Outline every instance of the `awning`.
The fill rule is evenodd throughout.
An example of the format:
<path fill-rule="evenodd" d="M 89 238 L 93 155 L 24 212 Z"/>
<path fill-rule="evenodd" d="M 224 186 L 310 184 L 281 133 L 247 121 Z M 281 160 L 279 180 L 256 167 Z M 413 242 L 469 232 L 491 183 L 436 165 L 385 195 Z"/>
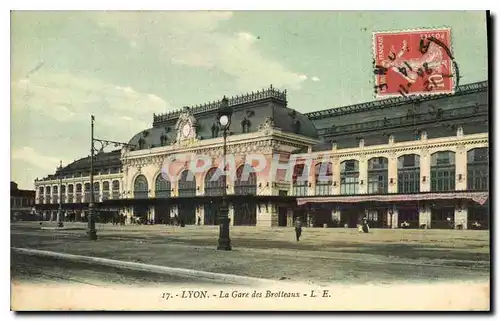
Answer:
<path fill-rule="evenodd" d="M 302 205 L 310 203 L 348 203 L 371 202 L 394 202 L 417 201 L 434 200 L 439 199 L 443 200 L 456 199 L 469 199 L 481 205 L 485 203 L 488 198 L 489 194 L 488 192 L 455 192 L 451 193 L 430 193 L 408 194 L 395 194 L 373 195 L 352 195 L 354 196 L 345 195 L 322 197 L 309 197 L 297 198 L 297 204 Z"/>

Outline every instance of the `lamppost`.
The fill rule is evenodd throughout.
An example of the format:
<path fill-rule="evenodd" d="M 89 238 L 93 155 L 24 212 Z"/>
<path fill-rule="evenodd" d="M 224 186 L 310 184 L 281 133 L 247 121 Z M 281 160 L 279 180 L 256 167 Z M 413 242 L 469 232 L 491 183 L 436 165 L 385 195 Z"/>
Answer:
<path fill-rule="evenodd" d="M 221 102 L 221 105 L 218 114 L 218 119 L 220 127 L 223 132 L 223 161 L 224 167 L 223 171 L 224 179 L 224 187 L 222 191 L 222 203 L 220 207 L 220 224 L 218 244 L 217 249 L 220 250 L 225 250 L 227 251 L 232 249 L 229 234 L 229 220 L 228 213 L 229 211 L 227 201 L 227 194 L 226 190 L 227 186 L 226 163 L 227 142 L 227 130 L 229 129 L 231 121 L 232 109 L 228 105 L 228 99 L 224 96 Z"/>
<path fill-rule="evenodd" d="M 112 144 L 116 147 L 120 146 L 125 147 L 129 147 L 134 146 L 126 143 L 125 143 L 100 139 L 94 138 L 94 126 L 95 116 L 91 114 L 91 144 L 90 167 L 90 189 L 91 189 L 88 212 L 89 210 L 88 219 L 88 235 L 90 240 L 97 240 L 97 235 L 95 227 L 95 210 L 94 187 L 94 183 L 93 160 L 95 152 L 103 152 L 104 148 Z M 101 144 L 99 149 L 95 148 L 95 144 L 96 142 Z"/>
<path fill-rule="evenodd" d="M 63 226 L 62 215 L 62 189 L 61 191 L 62 185 L 62 161 L 60 161 L 60 166 L 58 167 L 59 177 L 59 188 L 58 186 L 59 192 L 59 205 L 57 215 L 57 226 L 62 228 Z"/>

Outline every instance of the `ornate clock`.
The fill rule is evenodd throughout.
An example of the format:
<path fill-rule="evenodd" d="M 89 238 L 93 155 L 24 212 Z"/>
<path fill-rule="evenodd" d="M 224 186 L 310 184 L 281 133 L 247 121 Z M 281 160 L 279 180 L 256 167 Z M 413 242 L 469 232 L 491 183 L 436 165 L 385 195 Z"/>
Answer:
<path fill-rule="evenodd" d="M 184 138 L 188 138 L 190 133 L 191 133 L 191 128 L 190 124 L 186 122 L 182 127 L 182 134 Z"/>

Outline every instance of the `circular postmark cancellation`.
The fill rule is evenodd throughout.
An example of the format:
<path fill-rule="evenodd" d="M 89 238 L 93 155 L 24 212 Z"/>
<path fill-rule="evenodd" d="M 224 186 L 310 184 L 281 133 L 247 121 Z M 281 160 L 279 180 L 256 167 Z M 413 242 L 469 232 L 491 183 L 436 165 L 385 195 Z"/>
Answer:
<path fill-rule="evenodd" d="M 406 97 L 436 94 L 453 94 L 459 82 L 459 70 L 451 51 L 451 29 L 447 28 L 432 29 L 386 32 L 373 32 L 373 44 L 375 85 L 374 90 L 377 98 L 386 98 L 398 96 Z"/>

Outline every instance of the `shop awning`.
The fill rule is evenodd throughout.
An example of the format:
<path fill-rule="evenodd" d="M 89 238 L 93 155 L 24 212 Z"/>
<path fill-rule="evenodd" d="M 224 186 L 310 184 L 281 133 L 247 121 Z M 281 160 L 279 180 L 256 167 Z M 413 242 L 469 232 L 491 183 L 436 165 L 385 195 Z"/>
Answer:
<path fill-rule="evenodd" d="M 372 202 L 396 202 L 417 201 L 434 200 L 469 199 L 481 205 L 485 203 L 489 196 L 489 192 L 454 192 L 450 193 L 429 193 L 407 194 L 395 194 L 373 195 L 344 195 L 320 197 L 307 197 L 297 198 L 297 204 L 300 205 L 315 203 L 349 203 Z"/>

